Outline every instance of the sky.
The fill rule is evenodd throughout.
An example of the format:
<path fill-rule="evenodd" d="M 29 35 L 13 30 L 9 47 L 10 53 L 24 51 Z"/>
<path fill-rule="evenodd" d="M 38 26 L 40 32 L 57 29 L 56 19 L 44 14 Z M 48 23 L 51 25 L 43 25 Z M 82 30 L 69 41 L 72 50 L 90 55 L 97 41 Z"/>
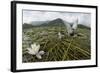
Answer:
<path fill-rule="evenodd" d="M 62 20 L 66 21 L 70 23 L 74 22 L 75 19 L 78 19 L 78 23 L 81 24 L 88 26 L 90 26 L 91 22 L 91 14 L 90 13 L 86 13 L 72 12 L 62 12 L 48 11 L 37 11 L 27 10 L 23 10 L 23 23 L 29 23 L 33 21 L 46 21 L 50 20 L 48 21 L 53 20 L 59 18 L 64 19 Z"/>

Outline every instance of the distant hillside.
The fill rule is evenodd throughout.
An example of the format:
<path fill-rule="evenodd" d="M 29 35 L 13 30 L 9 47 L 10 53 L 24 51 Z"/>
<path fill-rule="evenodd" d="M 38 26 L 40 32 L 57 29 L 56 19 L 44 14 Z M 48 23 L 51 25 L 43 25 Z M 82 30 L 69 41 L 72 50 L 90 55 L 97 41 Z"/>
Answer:
<path fill-rule="evenodd" d="M 40 26 L 42 24 L 50 22 L 48 21 L 33 21 L 29 23 L 32 24 L 34 26 Z"/>
<path fill-rule="evenodd" d="M 80 25 L 79 23 L 78 28 L 83 28 L 90 29 L 90 27 L 85 26 L 81 24 Z"/>
<path fill-rule="evenodd" d="M 25 23 L 22 25 L 23 29 L 32 28 L 33 26 L 33 25 Z"/>
<path fill-rule="evenodd" d="M 42 27 L 55 26 L 61 26 L 59 27 L 64 26 L 65 26 L 65 25 L 62 19 L 59 18 L 51 21 L 34 21 L 29 24 L 25 23 L 23 24 L 23 28 L 26 29 L 27 28 L 38 27 Z M 78 24 L 78 28 L 83 28 L 90 29 L 90 27 L 85 26 L 81 24 Z"/>
<path fill-rule="evenodd" d="M 42 24 L 39 26 L 64 26 L 64 24 L 62 20 L 63 19 L 58 18 L 58 19 L 53 20 L 47 23 Z"/>

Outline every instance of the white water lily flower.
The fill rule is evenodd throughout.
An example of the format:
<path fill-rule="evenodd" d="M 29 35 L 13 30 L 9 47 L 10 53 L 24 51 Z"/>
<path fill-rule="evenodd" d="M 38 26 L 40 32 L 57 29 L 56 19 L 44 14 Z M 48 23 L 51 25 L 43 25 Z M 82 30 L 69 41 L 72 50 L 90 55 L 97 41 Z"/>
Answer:
<path fill-rule="evenodd" d="M 42 55 L 46 52 L 42 51 L 39 51 L 40 47 L 40 45 L 35 43 L 31 45 L 31 48 L 27 48 L 29 54 L 33 55 L 37 55 L 35 56 L 39 59 L 42 59 L 41 55 Z"/>

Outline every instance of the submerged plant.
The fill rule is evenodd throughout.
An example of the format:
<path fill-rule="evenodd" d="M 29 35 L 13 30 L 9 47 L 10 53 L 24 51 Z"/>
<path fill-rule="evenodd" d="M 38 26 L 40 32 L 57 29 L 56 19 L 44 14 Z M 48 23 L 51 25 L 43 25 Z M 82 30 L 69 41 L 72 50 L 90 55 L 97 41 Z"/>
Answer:
<path fill-rule="evenodd" d="M 27 48 L 29 54 L 34 55 L 39 59 L 43 59 L 42 58 L 41 54 L 42 55 L 46 52 L 42 51 L 39 51 L 40 47 L 40 45 L 35 43 L 30 45 L 32 46 L 29 48 Z"/>

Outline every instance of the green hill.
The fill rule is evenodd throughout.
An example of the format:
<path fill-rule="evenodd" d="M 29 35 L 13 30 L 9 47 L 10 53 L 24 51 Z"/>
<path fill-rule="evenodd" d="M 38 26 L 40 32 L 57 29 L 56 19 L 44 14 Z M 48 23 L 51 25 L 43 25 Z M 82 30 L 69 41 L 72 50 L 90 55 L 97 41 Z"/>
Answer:
<path fill-rule="evenodd" d="M 22 25 L 23 30 L 24 29 L 28 29 L 33 27 L 33 25 L 25 23 Z"/>
<path fill-rule="evenodd" d="M 53 20 L 47 23 L 42 24 L 39 26 L 65 26 L 62 20 L 63 19 L 58 18 L 58 19 Z"/>
<path fill-rule="evenodd" d="M 90 29 L 90 27 L 84 26 L 86 25 L 78 24 L 78 28 L 83 28 Z"/>
<path fill-rule="evenodd" d="M 35 21 L 30 24 L 24 23 L 23 26 L 24 29 L 27 29 L 27 28 L 32 28 L 32 27 L 49 27 L 49 26 L 60 26 L 61 27 L 61 26 L 65 26 L 64 22 L 63 21 L 62 19 L 59 18 L 51 21 L 36 21 L 36 22 Z M 86 28 L 86 29 L 90 29 L 90 27 L 88 27 L 81 24 L 78 24 L 78 28 Z M 37 23 L 35 24 L 35 23 Z"/>

